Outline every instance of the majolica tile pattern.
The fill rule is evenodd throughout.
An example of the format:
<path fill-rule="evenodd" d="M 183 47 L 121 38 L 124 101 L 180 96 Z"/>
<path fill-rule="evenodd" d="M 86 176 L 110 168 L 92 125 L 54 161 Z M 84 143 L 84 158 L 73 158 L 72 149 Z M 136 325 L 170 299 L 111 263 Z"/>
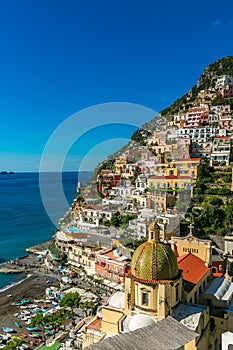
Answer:
<path fill-rule="evenodd" d="M 157 241 L 151 240 L 153 241 L 147 241 L 137 248 L 133 255 L 131 265 L 131 272 L 133 276 L 137 279 L 142 280 L 148 283 L 155 282 L 159 280 L 171 280 L 175 278 L 178 274 L 178 265 L 176 256 L 172 250 L 169 245 Z"/>

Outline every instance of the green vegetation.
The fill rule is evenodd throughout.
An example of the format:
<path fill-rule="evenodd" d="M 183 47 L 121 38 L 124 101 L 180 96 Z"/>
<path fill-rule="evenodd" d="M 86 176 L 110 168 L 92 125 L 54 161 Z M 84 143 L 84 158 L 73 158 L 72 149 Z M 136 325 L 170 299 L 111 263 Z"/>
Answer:
<path fill-rule="evenodd" d="M 93 301 L 87 301 L 85 302 L 80 304 L 81 309 L 84 310 L 84 311 L 87 317 L 88 313 L 88 309 L 89 310 L 91 311 L 91 315 L 95 307 L 95 305 Z"/>
<path fill-rule="evenodd" d="M 112 170 L 115 162 L 115 158 L 109 157 L 109 158 L 97 166 L 94 171 L 92 175 L 91 181 L 96 181 L 97 176 L 100 174 L 101 170 Z"/>
<path fill-rule="evenodd" d="M 216 97 L 216 98 L 212 100 L 211 104 L 214 106 L 223 105 L 228 105 L 230 104 L 232 108 L 233 104 L 233 98 L 228 98 Z"/>
<path fill-rule="evenodd" d="M 181 109 L 184 111 L 191 107 L 192 107 L 193 103 L 196 99 L 199 92 L 202 90 L 214 87 L 218 76 L 225 74 L 233 76 L 233 56 L 229 56 L 215 62 L 209 65 L 204 71 L 200 77 L 197 85 L 193 86 L 189 93 L 184 95 L 178 99 L 170 106 L 161 111 L 161 115 L 168 116 L 173 114 L 177 114 Z M 218 104 L 220 101 L 220 104 L 225 104 L 227 100 L 227 104 L 231 103 L 233 106 L 233 99 L 222 99 L 216 98 L 216 101 L 214 100 L 213 104 Z"/>
<path fill-rule="evenodd" d="M 146 145 L 146 141 L 149 136 L 151 136 L 151 133 L 148 131 L 144 129 L 139 129 L 141 130 L 136 130 L 133 134 L 131 138 L 134 141 L 140 144 L 145 146 Z"/>
<path fill-rule="evenodd" d="M 226 233 L 230 232 L 233 226 L 233 211 L 232 192 L 230 188 L 231 180 L 231 173 L 230 168 L 221 168 L 221 170 L 216 170 L 208 165 L 207 163 L 202 163 L 198 169 L 198 180 L 194 189 L 194 197 L 190 207 L 186 214 L 186 218 L 189 222 L 191 219 L 195 225 L 195 231 L 198 236 L 201 236 L 211 234 L 225 235 Z M 184 227 L 187 221 L 182 223 Z"/>
<path fill-rule="evenodd" d="M 17 337 L 15 337 L 15 338 L 7 342 L 5 346 L 4 345 L 4 350 L 12 350 L 17 349 L 23 344 L 23 340 Z"/>
<path fill-rule="evenodd" d="M 57 247 L 54 241 L 53 241 L 49 247 L 48 248 L 48 249 L 52 255 L 58 259 L 64 259 L 65 257 L 65 256 Z"/>
<path fill-rule="evenodd" d="M 100 224 L 104 225 L 108 227 L 112 226 L 117 227 L 124 227 L 128 225 L 129 221 L 134 219 L 137 218 L 137 215 L 128 214 L 122 215 L 118 212 L 114 214 L 113 214 L 111 219 L 109 220 L 101 220 Z"/>
<path fill-rule="evenodd" d="M 131 250 L 131 255 L 133 255 L 133 252 L 143 243 L 147 241 L 147 239 L 141 239 L 139 240 L 134 240 L 125 244 L 126 247 Z"/>
<path fill-rule="evenodd" d="M 60 306 L 66 309 L 66 308 L 70 308 L 72 316 L 72 319 L 74 319 L 74 308 L 75 308 L 79 307 L 81 298 L 78 292 L 74 292 L 76 293 L 68 293 L 64 296 L 60 302 Z"/>

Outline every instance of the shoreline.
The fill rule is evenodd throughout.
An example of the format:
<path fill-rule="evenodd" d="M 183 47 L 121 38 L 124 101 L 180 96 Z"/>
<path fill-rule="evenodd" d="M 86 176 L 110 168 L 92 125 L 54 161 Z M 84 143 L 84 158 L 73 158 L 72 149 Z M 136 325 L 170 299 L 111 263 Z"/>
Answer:
<path fill-rule="evenodd" d="M 16 301 L 20 301 L 23 299 L 29 299 L 33 303 L 35 299 L 44 299 L 45 297 L 46 288 L 50 286 L 46 282 L 48 277 L 46 276 L 36 274 L 36 270 L 32 275 L 28 276 L 18 284 L 13 286 L 9 289 L 0 292 L 0 333 L 3 333 L 2 327 L 8 327 L 13 329 L 14 331 L 13 335 L 18 336 L 23 333 L 24 334 L 28 334 L 28 330 L 26 328 L 27 325 L 23 322 L 16 316 L 23 310 L 18 306 L 11 304 Z M 55 280 L 52 286 L 59 286 L 59 281 Z M 32 340 L 29 336 L 25 340 L 26 344 L 27 343 Z M 20 324 L 20 328 L 16 327 L 15 322 L 17 322 Z M 54 275 L 53 278 L 54 281 Z"/>
<path fill-rule="evenodd" d="M 45 252 L 52 241 L 50 240 L 25 249 L 29 253 L 19 258 L 12 259 L 4 263 L 0 264 L 0 278 L 2 273 L 4 275 L 9 275 L 16 276 L 22 273 L 22 277 L 18 280 L 10 282 L 0 287 L 0 294 L 6 290 L 10 291 L 9 290 L 14 287 L 22 283 L 27 280 L 28 276 L 38 272 L 40 269 L 44 270 L 43 263 L 38 261 L 38 257 L 39 253 Z"/>
<path fill-rule="evenodd" d="M 27 282 L 25 281 L 33 275 L 29 274 L 27 276 L 23 278 L 16 282 L 11 282 L 13 283 L 8 284 L 0 289 L 0 295 L 1 297 L 1 293 L 2 293 L 11 289 L 12 288 L 13 288 L 22 283 Z"/>
<path fill-rule="evenodd" d="M 23 266 L 25 276 L 17 282 L 3 287 L 0 291 L 0 333 L 4 333 L 1 327 L 8 327 L 13 329 L 14 331 L 13 335 L 18 336 L 23 333 L 27 335 L 28 331 L 26 328 L 27 324 L 16 316 L 23 311 L 19 306 L 11 304 L 14 302 L 19 302 L 24 299 L 29 299 L 33 305 L 35 300 L 44 300 L 46 296 L 46 288 L 53 286 L 56 287 L 60 287 L 60 282 L 57 276 L 52 272 L 48 272 L 42 262 L 38 261 L 36 253 L 32 253 L 27 256 L 16 260 L 19 264 Z M 32 340 L 28 335 L 25 339 L 26 344 L 27 343 Z M 47 283 L 48 279 L 52 279 L 52 284 Z M 19 329 L 16 325 L 15 322 L 21 325 Z M 12 266 L 12 262 L 8 262 L 8 266 Z"/>

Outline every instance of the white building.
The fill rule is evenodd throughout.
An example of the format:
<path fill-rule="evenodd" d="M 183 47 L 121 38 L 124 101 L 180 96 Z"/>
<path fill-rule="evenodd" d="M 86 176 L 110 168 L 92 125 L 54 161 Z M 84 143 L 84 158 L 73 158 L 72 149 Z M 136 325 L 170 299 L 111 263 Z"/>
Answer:
<path fill-rule="evenodd" d="M 219 77 L 216 82 L 215 87 L 216 90 L 221 89 L 227 86 L 228 85 L 233 85 L 233 77 L 228 75 L 223 75 Z"/>

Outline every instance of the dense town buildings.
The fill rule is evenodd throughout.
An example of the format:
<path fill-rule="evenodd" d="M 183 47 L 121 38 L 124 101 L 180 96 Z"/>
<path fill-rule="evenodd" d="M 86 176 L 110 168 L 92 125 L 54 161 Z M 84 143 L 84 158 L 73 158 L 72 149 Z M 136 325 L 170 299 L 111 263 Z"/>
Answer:
<path fill-rule="evenodd" d="M 100 170 L 92 189 L 96 196 L 91 204 L 86 198 L 73 204 L 73 226 L 84 233 L 60 231 L 56 235 L 56 245 L 73 266 L 80 266 L 97 278 L 112 283 L 119 287 L 117 291 L 95 317 L 89 319 L 81 329 L 83 338 L 83 346 L 93 348 L 95 343 L 116 335 L 123 336 L 129 332 L 159 324 L 170 317 L 195 332 L 195 337 L 182 344 L 184 349 L 220 349 L 222 336 L 226 344 L 233 329 L 233 284 L 231 280 L 233 272 L 233 240 L 231 235 L 225 236 L 225 249 L 224 254 L 213 246 L 211 240 L 194 237 L 191 224 L 189 234 L 185 236 L 180 228 L 180 223 L 193 196 L 193 190 L 198 179 L 198 167 L 204 160 L 214 167 L 229 167 L 233 157 L 232 150 L 233 111 L 227 99 L 226 104 L 212 105 L 212 101 L 217 97 L 224 99 L 232 96 L 233 77 L 223 76 L 218 79 L 215 86 L 210 89 L 200 91 L 195 104 L 187 109 L 185 107 L 173 115 L 169 115 L 166 122 L 157 125 L 158 130 L 150 130 L 150 134 L 142 133 L 139 145 L 133 145 L 111 161 L 111 168 Z M 121 236 L 133 239 L 143 239 L 145 242 L 137 248 L 131 259 L 130 251 L 119 249 L 119 240 Z M 92 230 L 100 232 L 100 238 L 93 239 Z M 113 226 L 119 227 L 113 231 Z M 49 259 L 56 259 L 55 255 Z"/>

